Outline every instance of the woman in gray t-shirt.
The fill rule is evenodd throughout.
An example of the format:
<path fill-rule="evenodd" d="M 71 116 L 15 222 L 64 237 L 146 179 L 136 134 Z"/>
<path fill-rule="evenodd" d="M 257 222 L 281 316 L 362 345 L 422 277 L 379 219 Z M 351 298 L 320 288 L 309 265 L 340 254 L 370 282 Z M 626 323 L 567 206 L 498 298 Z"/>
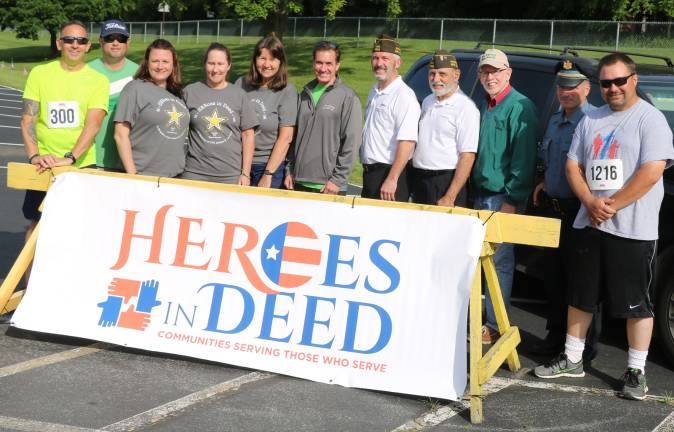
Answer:
<path fill-rule="evenodd" d="M 297 116 L 297 92 L 294 86 L 288 82 L 287 65 L 284 47 L 277 37 L 268 36 L 259 41 L 255 47 L 249 71 L 247 75 L 238 79 L 235 84 L 242 87 L 255 107 L 260 126 L 256 132 L 255 145 L 251 175 L 251 184 L 263 187 L 281 188 L 283 181 L 286 154 L 292 140 Z"/>
<path fill-rule="evenodd" d="M 218 43 L 212 43 L 208 48 L 204 58 L 205 80 L 188 85 L 184 91 L 184 98 L 190 114 L 190 127 L 188 149 L 185 168 L 182 178 L 250 186 L 250 173 L 255 143 L 254 129 L 259 124 L 253 107 L 243 90 L 227 82 L 226 78 L 231 65 L 231 57 L 228 48 Z"/>
<path fill-rule="evenodd" d="M 132 174 L 153 175 L 165 177 L 174 177 L 182 173 L 185 163 L 185 141 L 189 124 L 187 108 L 181 98 L 182 91 L 180 68 L 175 50 L 171 43 L 163 39 L 157 39 L 149 45 L 145 52 L 144 58 L 132 82 L 128 83 L 121 92 L 114 119 L 115 123 L 115 139 L 120 157 L 126 172 Z"/>

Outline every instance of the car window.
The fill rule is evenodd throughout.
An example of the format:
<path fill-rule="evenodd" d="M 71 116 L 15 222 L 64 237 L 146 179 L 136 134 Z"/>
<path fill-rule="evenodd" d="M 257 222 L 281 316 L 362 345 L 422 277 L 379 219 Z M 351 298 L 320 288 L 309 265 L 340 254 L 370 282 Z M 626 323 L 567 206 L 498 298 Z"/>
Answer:
<path fill-rule="evenodd" d="M 639 85 L 640 90 L 648 97 L 649 101 L 665 115 L 670 127 L 674 130 L 674 86 L 670 83 L 662 83 L 640 82 Z"/>

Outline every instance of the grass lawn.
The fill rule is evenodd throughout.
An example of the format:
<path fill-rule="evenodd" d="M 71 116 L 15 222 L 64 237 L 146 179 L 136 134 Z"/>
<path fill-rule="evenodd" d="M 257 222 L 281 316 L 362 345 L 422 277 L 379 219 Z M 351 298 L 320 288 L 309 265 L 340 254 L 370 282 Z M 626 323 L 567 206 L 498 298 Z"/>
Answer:
<path fill-rule="evenodd" d="M 49 41 L 45 38 L 35 41 L 23 39 L 16 39 L 14 34 L 9 32 L 0 32 L 0 85 L 23 89 L 28 73 L 33 66 L 50 60 Z M 342 52 L 340 75 L 345 82 L 355 89 L 364 104 L 370 89 L 374 82 L 369 63 L 373 39 L 333 38 L 340 45 Z M 290 81 L 300 90 L 313 76 L 311 65 L 311 53 L 313 45 L 321 38 L 298 38 L 294 40 L 288 36 L 285 40 L 289 62 Z M 202 59 L 205 48 L 213 39 L 202 36 L 197 44 L 195 39 L 183 36 L 179 40 L 174 36 L 165 36 L 176 45 L 182 69 L 184 83 L 187 84 L 202 78 Z M 232 56 L 232 68 L 229 79 L 232 83 L 248 69 L 253 48 L 258 38 L 222 37 L 218 40 L 230 48 Z M 401 39 L 403 63 L 400 73 L 404 75 L 408 68 L 421 56 L 432 52 L 439 47 L 439 40 Z M 141 61 L 146 45 L 155 37 L 148 35 L 145 43 L 140 36 L 132 39 L 128 57 L 137 62 Z M 634 48 L 622 47 L 627 51 L 670 56 L 674 58 L 674 48 Z M 473 48 L 476 43 L 465 41 L 443 41 L 443 49 Z M 354 183 L 362 184 L 362 167 L 357 162 L 350 180 Z M 87 61 L 96 58 L 100 53 L 98 44 L 94 44 L 87 57 Z M 640 62 L 663 63 L 658 60 L 639 59 Z M 599 57 L 598 53 L 584 52 L 583 55 Z"/>

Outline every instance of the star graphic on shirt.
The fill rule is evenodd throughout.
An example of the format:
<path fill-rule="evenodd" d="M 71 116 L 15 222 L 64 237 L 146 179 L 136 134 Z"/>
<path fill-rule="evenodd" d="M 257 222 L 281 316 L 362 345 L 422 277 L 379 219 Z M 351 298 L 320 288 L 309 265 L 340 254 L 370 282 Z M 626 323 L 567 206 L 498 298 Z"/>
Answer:
<path fill-rule="evenodd" d="M 267 259 L 277 260 L 277 256 L 280 251 L 277 249 L 276 249 L 275 245 L 270 246 L 272 247 L 266 249 L 267 255 Z"/>
<path fill-rule="evenodd" d="M 210 117 L 206 116 L 202 118 L 207 122 L 207 130 L 209 131 L 214 128 L 218 129 L 218 130 L 222 131 L 221 127 L 221 123 L 225 121 L 226 121 L 226 117 L 219 117 L 218 115 L 217 108 L 214 108 L 213 112 Z"/>
<path fill-rule="evenodd" d="M 167 126 L 169 126 L 173 123 L 176 127 L 180 127 L 180 118 L 185 114 L 176 110 L 175 105 L 173 105 L 171 111 L 165 111 L 170 116 Z"/>

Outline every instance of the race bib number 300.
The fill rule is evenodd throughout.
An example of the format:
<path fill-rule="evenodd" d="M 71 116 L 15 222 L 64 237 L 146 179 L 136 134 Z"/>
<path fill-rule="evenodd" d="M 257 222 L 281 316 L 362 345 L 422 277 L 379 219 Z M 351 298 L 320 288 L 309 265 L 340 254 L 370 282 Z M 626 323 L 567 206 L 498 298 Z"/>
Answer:
<path fill-rule="evenodd" d="M 78 102 L 74 101 L 61 101 L 57 102 L 48 102 L 48 113 L 47 124 L 49 128 L 77 128 L 80 124 L 80 111 Z"/>
<path fill-rule="evenodd" d="M 615 190 L 623 188 L 623 171 L 622 160 L 618 159 L 604 159 L 602 160 L 592 160 L 587 169 L 586 170 L 586 177 L 591 190 Z"/>

